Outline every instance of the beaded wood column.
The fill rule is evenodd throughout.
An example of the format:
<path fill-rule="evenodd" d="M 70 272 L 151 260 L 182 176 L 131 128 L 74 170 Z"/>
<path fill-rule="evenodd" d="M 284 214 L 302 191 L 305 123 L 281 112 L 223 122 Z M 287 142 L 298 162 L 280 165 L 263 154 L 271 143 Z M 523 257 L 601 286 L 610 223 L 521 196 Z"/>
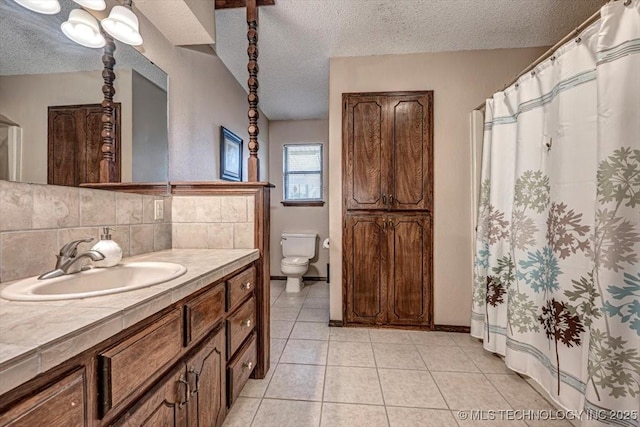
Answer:
<path fill-rule="evenodd" d="M 247 10 L 247 22 L 248 28 L 247 35 L 249 46 L 247 51 L 249 59 L 248 66 L 249 77 L 248 81 L 249 93 L 248 97 L 249 107 L 248 113 L 249 123 L 248 131 L 249 135 L 249 139 L 248 182 L 259 182 L 259 166 L 258 151 L 259 147 L 258 138 L 259 130 L 258 121 L 259 117 L 258 104 L 259 100 L 257 92 L 258 88 L 258 65 L 257 61 L 258 57 L 258 9 L 256 0 L 247 0 L 246 4 Z"/>
<path fill-rule="evenodd" d="M 107 34 L 103 32 L 106 42 L 102 59 L 104 67 L 102 74 L 104 83 L 102 87 L 104 98 L 101 104 L 103 108 L 102 123 L 102 144 L 101 148 L 102 156 L 100 163 L 100 182 L 118 182 L 120 179 L 116 163 L 115 155 L 116 151 L 114 105 L 113 99 L 115 94 L 114 82 L 116 76 L 113 70 L 115 65 L 114 53 L 116 48 L 113 38 Z"/>

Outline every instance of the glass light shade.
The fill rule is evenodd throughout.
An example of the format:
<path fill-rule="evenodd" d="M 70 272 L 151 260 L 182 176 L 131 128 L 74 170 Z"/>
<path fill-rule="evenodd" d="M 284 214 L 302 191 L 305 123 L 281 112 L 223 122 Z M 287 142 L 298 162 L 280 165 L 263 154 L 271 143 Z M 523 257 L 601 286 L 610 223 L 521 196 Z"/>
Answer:
<path fill-rule="evenodd" d="M 61 8 L 60 4 L 58 0 L 14 0 L 15 2 L 24 7 L 35 12 L 45 14 L 57 14 Z"/>
<path fill-rule="evenodd" d="M 138 19 L 131 9 L 118 5 L 113 7 L 108 17 L 101 21 L 102 26 L 106 32 L 114 38 L 124 43 L 135 46 L 141 45 L 143 41 L 139 31 L 139 24 Z"/>
<path fill-rule="evenodd" d="M 106 5 L 105 0 L 74 0 L 76 3 L 84 7 L 89 9 L 101 11 L 106 9 Z"/>
<path fill-rule="evenodd" d="M 75 9 L 70 12 L 68 20 L 61 24 L 61 29 L 66 36 L 73 41 L 83 46 L 91 48 L 100 48 L 104 46 L 106 42 L 102 34 L 101 34 L 98 22 L 91 14 L 84 10 L 80 9 Z"/>

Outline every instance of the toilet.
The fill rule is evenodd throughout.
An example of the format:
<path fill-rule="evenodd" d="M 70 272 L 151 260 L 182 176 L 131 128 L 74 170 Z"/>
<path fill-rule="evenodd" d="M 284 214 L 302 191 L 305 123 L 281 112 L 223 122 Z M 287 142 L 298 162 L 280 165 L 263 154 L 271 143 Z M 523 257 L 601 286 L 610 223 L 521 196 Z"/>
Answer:
<path fill-rule="evenodd" d="M 286 292 L 291 293 L 300 292 L 303 285 L 302 278 L 303 274 L 307 272 L 309 264 L 309 260 L 315 256 L 316 242 L 317 234 L 293 233 L 281 233 L 281 239 L 283 258 L 281 262 L 281 273 L 287 277 L 286 288 Z"/>

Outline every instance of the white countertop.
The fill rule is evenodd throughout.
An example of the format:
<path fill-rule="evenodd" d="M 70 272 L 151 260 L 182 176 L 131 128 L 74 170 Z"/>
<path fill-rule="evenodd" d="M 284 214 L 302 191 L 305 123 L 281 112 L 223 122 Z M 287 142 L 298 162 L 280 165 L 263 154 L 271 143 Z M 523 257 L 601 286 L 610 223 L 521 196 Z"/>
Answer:
<path fill-rule="evenodd" d="M 0 299 L 0 395 L 14 388 L 86 350 L 232 272 L 259 259 L 258 249 L 173 249 L 123 259 L 122 263 L 141 261 L 157 261 L 178 263 L 187 267 L 187 272 L 176 279 L 154 286 L 116 294 L 82 299 L 61 301 L 17 302 Z M 1 288 L 12 283 L 2 283 Z"/>

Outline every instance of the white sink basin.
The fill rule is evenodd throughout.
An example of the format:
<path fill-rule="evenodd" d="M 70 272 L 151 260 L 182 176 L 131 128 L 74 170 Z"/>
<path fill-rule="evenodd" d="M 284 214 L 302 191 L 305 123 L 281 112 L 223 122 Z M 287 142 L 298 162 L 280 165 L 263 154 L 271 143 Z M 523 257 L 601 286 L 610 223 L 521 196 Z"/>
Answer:
<path fill-rule="evenodd" d="M 163 283 L 183 275 L 188 270 L 183 266 L 175 263 L 157 262 L 134 262 L 120 265 L 109 268 L 95 268 L 81 272 L 50 279 L 39 280 L 35 277 L 24 279 L 10 285 L 0 291 L 0 297 L 10 300 L 19 301 L 47 301 L 76 299 L 106 295 L 129 291 Z"/>

